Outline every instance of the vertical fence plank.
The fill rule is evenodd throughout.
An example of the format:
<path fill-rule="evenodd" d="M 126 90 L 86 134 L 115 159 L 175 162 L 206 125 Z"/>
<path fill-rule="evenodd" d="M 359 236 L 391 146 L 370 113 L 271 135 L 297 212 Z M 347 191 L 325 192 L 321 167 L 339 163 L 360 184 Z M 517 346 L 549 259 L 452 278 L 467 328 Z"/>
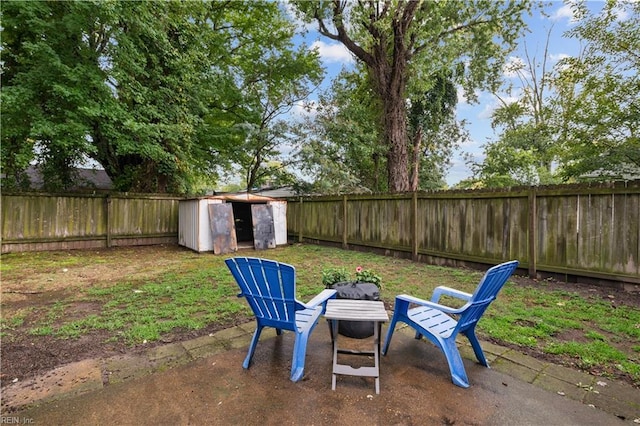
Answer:
<path fill-rule="evenodd" d="M 112 247 L 111 236 L 111 229 L 112 225 L 111 220 L 111 198 L 108 194 L 105 198 L 105 218 L 106 224 L 105 222 L 106 238 L 106 247 L 108 248 Z"/>
<path fill-rule="evenodd" d="M 414 191 L 412 195 L 411 216 L 411 230 L 412 252 L 412 258 L 415 262 L 418 260 L 418 249 L 419 245 L 418 228 L 418 202 L 417 191 Z"/>
<path fill-rule="evenodd" d="M 299 242 L 303 242 L 303 200 L 301 196 L 300 199 L 298 213 L 298 231 L 299 239 L 298 237 Z"/>
<path fill-rule="evenodd" d="M 342 228 L 342 247 L 346 250 L 348 247 L 348 222 L 347 217 L 348 211 L 347 206 L 348 202 L 347 195 L 342 196 L 342 222 L 341 220 Z"/>

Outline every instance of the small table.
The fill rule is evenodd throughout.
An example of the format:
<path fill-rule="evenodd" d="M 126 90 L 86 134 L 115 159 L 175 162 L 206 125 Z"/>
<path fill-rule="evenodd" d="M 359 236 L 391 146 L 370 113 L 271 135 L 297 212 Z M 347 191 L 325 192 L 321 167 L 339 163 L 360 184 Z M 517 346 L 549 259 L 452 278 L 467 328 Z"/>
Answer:
<path fill-rule="evenodd" d="M 326 305 L 325 318 L 329 320 L 332 328 L 333 353 L 333 363 L 332 390 L 336 390 L 336 374 L 369 377 L 375 377 L 375 382 L 376 394 L 380 394 L 379 385 L 379 368 L 381 323 L 389 320 L 383 301 L 356 300 L 346 299 L 329 299 Z M 374 322 L 374 346 L 373 351 L 358 351 L 338 349 L 338 324 L 339 320 L 360 321 Z M 338 353 L 357 355 L 374 355 L 374 366 L 364 366 L 355 368 L 349 365 L 342 364 L 338 364 Z"/>

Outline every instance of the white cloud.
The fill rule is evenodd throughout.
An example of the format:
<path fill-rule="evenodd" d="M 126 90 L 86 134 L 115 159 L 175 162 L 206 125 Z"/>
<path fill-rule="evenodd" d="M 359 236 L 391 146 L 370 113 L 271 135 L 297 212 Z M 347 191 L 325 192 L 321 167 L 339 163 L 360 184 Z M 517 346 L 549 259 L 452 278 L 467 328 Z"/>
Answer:
<path fill-rule="evenodd" d="M 460 149 L 464 148 L 465 151 L 472 154 L 476 152 L 481 150 L 481 143 L 472 136 L 470 136 L 470 137 L 466 139 L 460 144 Z"/>
<path fill-rule="evenodd" d="M 616 18 L 618 22 L 623 22 L 630 18 L 629 14 L 626 9 L 623 8 L 625 7 L 619 4 L 614 10 L 615 15 L 616 13 Z"/>
<path fill-rule="evenodd" d="M 317 40 L 311 45 L 311 49 L 316 49 L 324 63 L 354 63 L 354 59 L 352 55 L 344 45 L 340 43 L 330 44 L 324 42 L 320 40 Z"/>
<path fill-rule="evenodd" d="M 575 24 L 579 21 L 576 17 L 572 8 L 573 1 L 571 1 L 565 4 L 549 16 L 552 21 L 560 21 L 566 19 L 569 24 Z M 630 16 L 628 11 L 624 5 L 619 4 L 613 8 L 613 12 L 616 16 L 617 22 L 625 22 Z M 601 14 L 606 8 L 603 1 L 587 1 L 586 4 L 588 11 L 593 14 Z M 639 0 L 632 0 L 632 2 L 636 2 Z"/>
<path fill-rule="evenodd" d="M 560 53 L 558 54 L 551 54 L 549 55 L 549 59 L 554 62 L 559 62 L 559 61 L 570 57 L 571 56 L 565 53 Z"/>
<path fill-rule="evenodd" d="M 502 101 L 503 102 L 499 101 L 497 97 L 493 96 L 493 100 L 484 104 L 484 108 L 478 113 L 477 118 L 485 120 L 491 120 L 493 114 L 496 109 L 503 105 L 502 102 L 509 105 L 519 100 L 518 96 L 501 96 Z"/>
<path fill-rule="evenodd" d="M 290 2 L 286 1 L 280 3 L 280 7 L 284 10 L 285 15 L 295 24 L 298 29 L 304 32 L 307 31 L 317 31 L 317 25 L 314 21 L 310 22 L 304 22 L 303 20 L 298 18 L 295 8 Z"/>
<path fill-rule="evenodd" d="M 483 120 L 489 120 L 493 117 L 493 113 L 498 106 L 498 102 L 492 102 L 494 103 L 489 103 L 485 104 L 482 110 L 478 113 L 477 118 Z"/>
<path fill-rule="evenodd" d="M 576 22 L 574 14 L 570 4 L 565 4 L 558 9 L 552 14 L 551 13 L 550 19 L 554 21 L 559 21 L 565 19 L 572 23 Z"/>
<path fill-rule="evenodd" d="M 520 76 L 526 78 L 530 78 L 530 75 L 526 69 L 526 65 L 525 61 L 521 58 L 516 56 L 510 56 L 507 61 L 503 67 L 503 76 L 506 78 L 516 78 Z"/>
<path fill-rule="evenodd" d="M 469 104 L 466 95 L 465 97 L 464 89 L 460 86 L 459 85 L 456 89 L 457 93 L 457 105 L 459 106 L 463 105 L 467 105 Z"/>
<path fill-rule="evenodd" d="M 307 117 L 312 118 L 317 114 L 317 110 L 318 104 L 316 100 L 308 100 L 306 101 L 298 101 L 292 108 L 290 112 L 291 116 L 296 119 L 303 118 Z"/>

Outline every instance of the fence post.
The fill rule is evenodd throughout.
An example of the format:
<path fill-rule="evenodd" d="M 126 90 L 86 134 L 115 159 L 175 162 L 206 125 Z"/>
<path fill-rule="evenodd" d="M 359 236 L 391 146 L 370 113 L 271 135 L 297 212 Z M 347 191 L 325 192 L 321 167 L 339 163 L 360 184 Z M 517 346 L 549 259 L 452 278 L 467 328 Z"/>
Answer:
<path fill-rule="evenodd" d="M 303 198 L 299 196 L 299 202 L 298 215 L 297 220 L 298 218 L 298 242 L 301 243 L 303 242 L 303 234 L 302 229 L 303 223 L 302 219 L 303 215 L 302 213 L 303 205 Z"/>
<path fill-rule="evenodd" d="M 412 257 L 413 261 L 418 261 L 418 202 L 417 191 L 414 191 L 412 195 Z"/>
<path fill-rule="evenodd" d="M 106 219 L 106 247 L 109 248 L 111 247 L 111 202 L 112 204 L 111 195 L 109 194 L 105 197 Z"/>
<path fill-rule="evenodd" d="M 528 248 L 529 266 L 528 270 L 530 278 L 537 278 L 537 269 L 536 265 L 537 257 L 537 198 L 536 189 L 532 187 L 529 190 L 528 198 L 529 212 L 529 235 Z"/>
<path fill-rule="evenodd" d="M 343 200 L 342 204 L 343 216 L 342 248 L 344 249 L 348 249 L 348 239 L 347 218 L 347 194 L 343 195 Z"/>

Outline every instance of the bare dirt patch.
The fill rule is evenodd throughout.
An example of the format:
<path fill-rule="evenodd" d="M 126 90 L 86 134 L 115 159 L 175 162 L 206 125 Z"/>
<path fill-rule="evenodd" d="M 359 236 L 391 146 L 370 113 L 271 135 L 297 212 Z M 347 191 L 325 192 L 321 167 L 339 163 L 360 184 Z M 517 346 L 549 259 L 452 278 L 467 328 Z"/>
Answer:
<path fill-rule="evenodd" d="M 9 333 L 3 333 L 2 339 L 0 380 L 3 387 L 15 379 L 22 380 L 67 363 L 84 359 L 107 357 L 115 354 L 145 350 L 164 341 L 155 342 L 139 347 L 132 347 L 112 339 L 109 332 L 93 332 L 76 339 L 61 339 L 45 335 L 34 335 L 30 330 L 32 325 L 39 322 L 53 304 L 71 300 L 64 315 L 79 318 L 101 313 L 102 304 L 83 301 L 72 302 L 89 288 L 106 287 L 123 280 L 137 280 L 150 279 L 178 267 L 193 255 L 178 246 L 149 246 L 90 251 L 45 252 L 35 258 L 37 265 L 25 263 L 11 270 L 3 270 L 1 304 L 3 321 L 12 328 Z M 193 338 L 194 331 L 180 333 L 179 331 L 163 340 Z M 78 255 L 82 255 L 82 265 L 78 264 Z M 21 317 L 28 317 L 29 321 L 19 322 Z M 212 331 L 200 330 L 200 335 Z M 23 256 L 19 253 L 4 256 Z"/>
<path fill-rule="evenodd" d="M 82 252 L 82 265 L 78 264 L 78 251 L 42 252 L 43 262 L 36 266 L 26 264 L 18 270 L 3 272 L 3 301 L 26 299 L 34 295 L 46 293 L 45 297 L 59 290 L 69 291 L 85 289 L 90 286 L 105 286 L 124 279 L 132 280 L 149 279 L 176 268 L 185 260 L 185 251 L 181 247 L 160 245 L 129 248 L 117 248 Z M 19 252 L 10 256 L 22 256 Z"/>

